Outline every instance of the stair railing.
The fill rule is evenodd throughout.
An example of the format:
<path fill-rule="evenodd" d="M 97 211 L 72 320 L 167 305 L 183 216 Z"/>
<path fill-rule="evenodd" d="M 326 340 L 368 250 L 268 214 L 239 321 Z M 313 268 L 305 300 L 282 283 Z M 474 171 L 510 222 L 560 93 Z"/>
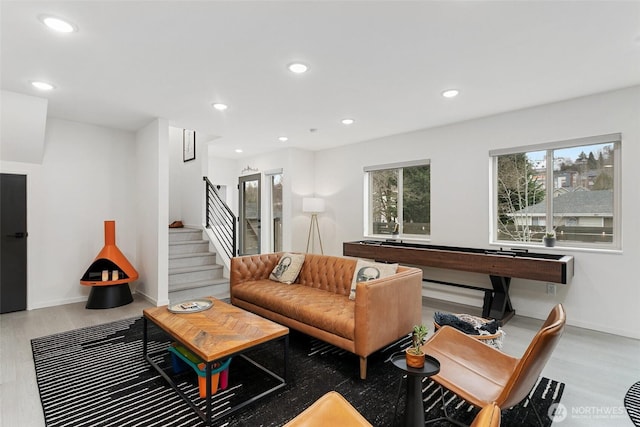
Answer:
<path fill-rule="evenodd" d="M 237 221 L 235 216 L 227 204 L 223 201 L 218 192 L 216 186 L 213 185 L 207 177 L 202 177 L 205 182 L 206 212 L 206 228 L 210 230 L 217 240 L 226 255 L 230 259 L 236 255 L 236 233 Z"/>

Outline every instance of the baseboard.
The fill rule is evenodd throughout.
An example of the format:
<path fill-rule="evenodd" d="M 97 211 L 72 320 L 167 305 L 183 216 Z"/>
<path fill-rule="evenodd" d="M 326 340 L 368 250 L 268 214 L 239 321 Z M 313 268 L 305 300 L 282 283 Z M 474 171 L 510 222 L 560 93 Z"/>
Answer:
<path fill-rule="evenodd" d="M 471 290 L 462 288 L 458 288 L 447 286 L 443 289 L 444 285 L 440 285 L 429 282 L 423 282 L 422 292 L 422 296 L 426 298 L 438 300 L 449 303 L 482 308 L 484 293 L 475 290 Z"/>
<path fill-rule="evenodd" d="M 609 334 L 627 338 L 636 339 L 636 340 L 640 339 L 640 334 L 637 328 L 626 329 L 620 328 L 612 328 L 604 326 L 600 323 L 597 322 L 597 316 L 594 317 L 594 322 L 588 322 L 572 320 L 570 314 L 568 314 L 566 326 L 589 330 L 606 334 Z M 516 316 L 532 318 L 540 320 L 545 320 L 538 315 L 530 312 L 524 309 L 516 310 Z"/>
<path fill-rule="evenodd" d="M 27 310 L 32 310 L 63 305 L 82 302 L 86 302 L 89 296 L 79 296 L 77 297 L 70 298 L 41 302 L 32 304 L 28 303 L 27 306 Z"/>
<path fill-rule="evenodd" d="M 164 305 L 168 305 L 169 304 L 169 300 L 168 299 L 164 300 L 159 300 L 148 295 L 143 292 L 139 291 L 135 292 L 135 294 L 140 296 L 153 305 L 157 307 Z"/>
<path fill-rule="evenodd" d="M 88 296 L 79 296 L 77 297 L 54 300 L 35 303 L 32 304 L 28 303 L 27 306 L 27 311 L 70 304 L 84 302 L 88 301 Z M 132 290 L 132 295 L 138 295 L 147 301 L 155 306 L 169 305 L 169 300 L 158 300 L 149 296 L 142 292 L 138 291 L 134 292 Z"/>

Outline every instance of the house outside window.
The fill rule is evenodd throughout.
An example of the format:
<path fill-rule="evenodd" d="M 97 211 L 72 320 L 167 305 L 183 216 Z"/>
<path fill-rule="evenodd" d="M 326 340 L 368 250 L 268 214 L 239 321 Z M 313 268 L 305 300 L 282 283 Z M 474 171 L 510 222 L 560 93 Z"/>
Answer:
<path fill-rule="evenodd" d="M 521 242 L 529 244 L 541 244 L 545 233 L 555 233 L 558 246 L 574 247 L 620 249 L 620 168 L 621 134 L 613 134 L 490 152 L 493 166 L 493 196 L 492 235 L 495 242 Z"/>
<path fill-rule="evenodd" d="M 366 223 L 364 232 L 365 236 L 376 237 L 391 237 L 400 236 L 405 238 L 426 239 L 430 234 L 430 165 L 428 160 L 365 167 L 365 205 Z"/>

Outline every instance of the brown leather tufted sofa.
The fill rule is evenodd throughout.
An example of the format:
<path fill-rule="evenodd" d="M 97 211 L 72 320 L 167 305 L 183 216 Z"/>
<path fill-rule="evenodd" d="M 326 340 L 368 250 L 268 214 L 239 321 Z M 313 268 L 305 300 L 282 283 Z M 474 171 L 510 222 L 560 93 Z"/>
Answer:
<path fill-rule="evenodd" d="M 421 323 L 422 291 L 422 271 L 416 268 L 399 266 L 397 273 L 389 277 L 358 283 L 355 301 L 348 298 L 357 259 L 353 258 L 306 254 L 302 269 L 295 283 L 285 284 L 270 280 L 269 275 L 281 257 L 282 252 L 232 258 L 230 272 L 230 291 L 232 304 L 356 354 L 360 357 L 360 378 L 366 379 L 367 358 L 370 354 L 409 333 L 415 324 Z"/>

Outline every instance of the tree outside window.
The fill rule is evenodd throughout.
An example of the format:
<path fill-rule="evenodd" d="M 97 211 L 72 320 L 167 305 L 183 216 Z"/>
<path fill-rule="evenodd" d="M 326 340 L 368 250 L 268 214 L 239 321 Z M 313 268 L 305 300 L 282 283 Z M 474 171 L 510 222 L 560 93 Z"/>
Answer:
<path fill-rule="evenodd" d="M 544 185 L 536 175 L 533 163 L 525 153 L 518 153 L 501 156 L 497 158 L 498 168 L 498 234 L 498 240 L 510 240 L 527 242 L 531 240 L 535 230 L 539 229 L 538 225 L 532 216 L 517 215 L 526 211 L 527 208 L 543 202 L 545 197 Z"/>
<path fill-rule="evenodd" d="M 371 185 L 372 214 L 371 219 L 373 223 L 373 234 L 392 234 L 394 231 L 399 232 L 398 228 L 398 185 L 399 169 L 392 169 L 375 171 L 370 173 Z"/>
<path fill-rule="evenodd" d="M 430 234 L 430 164 L 420 164 L 422 165 L 377 169 L 369 171 L 369 230 L 367 234 L 380 235 L 426 236 Z"/>

